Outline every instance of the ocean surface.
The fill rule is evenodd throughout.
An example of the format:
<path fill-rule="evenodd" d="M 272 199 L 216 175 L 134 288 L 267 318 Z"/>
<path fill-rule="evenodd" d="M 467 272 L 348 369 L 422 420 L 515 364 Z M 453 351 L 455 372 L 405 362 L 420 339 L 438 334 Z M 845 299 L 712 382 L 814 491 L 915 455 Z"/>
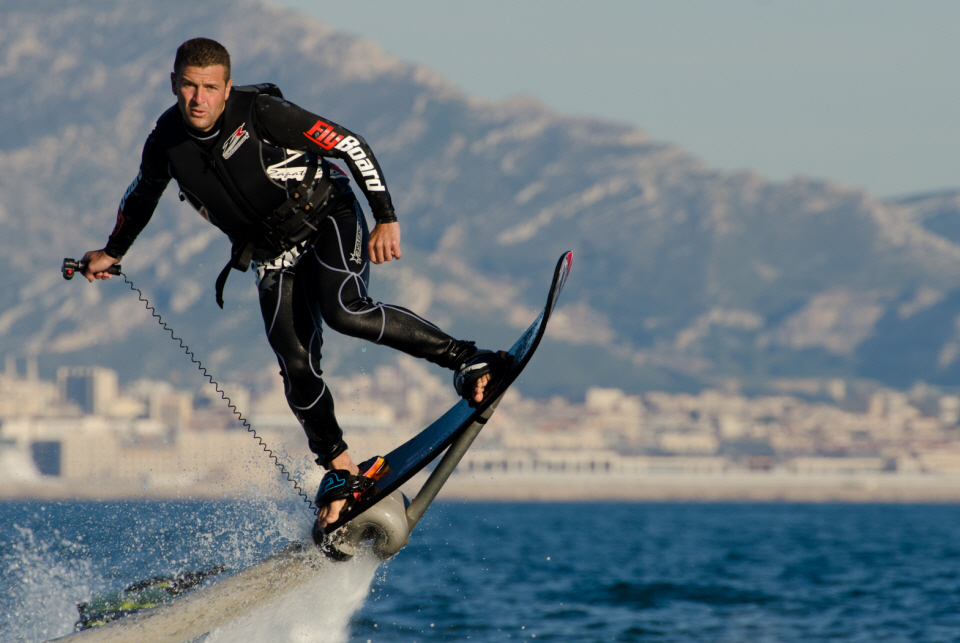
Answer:
<path fill-rule="evenodd" d="M 318 598 L 291 597 L 256 617 L 259 621 L 210 635 L 209 640 L 268 640 L 374 642 L 543 640 L 547 641 L 780 642 L 807 641 L 960 641 L 960 506 L 925 505 L 444 503 L 434 505 L 413 534 L 410 545 L 392 560 L 378 565 L 371 556 L 322 568 L 317 586 L 348 582 L 359 599 L 347 599 L 342 591 L 330 591 Z M 41 641 L 73 632 L 77 602 L 154 575 L 200 570 L 219 564 L 238 571 L 295 538 L 306 537 L 310 517 L 294 503 L 251 502 L 0 503 L 0 641 Z"/>

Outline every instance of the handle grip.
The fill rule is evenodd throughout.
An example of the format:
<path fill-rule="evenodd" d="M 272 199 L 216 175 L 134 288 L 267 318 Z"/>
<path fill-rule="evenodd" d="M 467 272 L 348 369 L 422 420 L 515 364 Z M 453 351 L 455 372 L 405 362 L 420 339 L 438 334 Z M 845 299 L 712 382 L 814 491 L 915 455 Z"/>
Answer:
<path fill-rule="evenodd" d="M 86 265 L 86 264 L 71 258 L 64 258 L 61 271 L 65 280 L 71 280 L 78 271 L 82 272 Z M 104 272 L 114 275 L 121 275 L 121 264 L 114 264 Z"/>

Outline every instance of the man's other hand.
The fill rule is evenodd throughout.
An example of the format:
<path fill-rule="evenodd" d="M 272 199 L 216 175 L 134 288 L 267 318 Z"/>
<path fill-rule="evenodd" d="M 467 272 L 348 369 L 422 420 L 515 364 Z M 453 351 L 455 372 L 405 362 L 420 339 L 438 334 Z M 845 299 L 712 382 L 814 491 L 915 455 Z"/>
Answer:
<path fill-rule="evenodd" d="M 80 263 L 84 265 L 82 274 L 88 281 L 92 282 L 96 279 L 108 279 L 114 276 L 105 271 L 115 264 L 119 263 L 120 259 L 112 257 L 102 250 L 97 250 L 85 253 Z"/>
<path fill-rule="evenodd" d="M 400 227 L 398 222 L 391 223 L 378 223 L 374 228 L 369 238 L 368 245 L 369 254 L 371 261 L 375 264 L 380 264 L 385 261 L 390 261 L 395 258 L 399 260 L 401 257 L 400 244 Z"/>

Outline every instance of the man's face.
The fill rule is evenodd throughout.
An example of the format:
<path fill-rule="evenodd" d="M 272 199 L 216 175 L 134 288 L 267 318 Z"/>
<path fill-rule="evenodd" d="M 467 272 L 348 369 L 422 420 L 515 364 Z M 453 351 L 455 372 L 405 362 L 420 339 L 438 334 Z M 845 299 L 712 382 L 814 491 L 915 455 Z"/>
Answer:
<path fill-rule="evenodd" d="M 226 70 L 221 64 L 208 67 L 185 66 L 179 74 L 171 73 L 173 92 L 177 97 L 178 105 L 184 118 L 191 127 L 201 131 L 210 131 L 223 111 L 232 85 L 232 79 L 226 78 Z"/>

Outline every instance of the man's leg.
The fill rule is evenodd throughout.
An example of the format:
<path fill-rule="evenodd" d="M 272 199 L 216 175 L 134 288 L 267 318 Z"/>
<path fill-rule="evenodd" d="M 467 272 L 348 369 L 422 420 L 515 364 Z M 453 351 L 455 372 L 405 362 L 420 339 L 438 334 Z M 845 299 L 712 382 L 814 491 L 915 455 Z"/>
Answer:
<path fill-rule="evenodd" d="M 369 268 L 367 244 L 368 232 L 363 214 L 355 199 L 349 199 L 323 222 L 320 235 L 314 245 L 300 261 L 297 267 L 299 278 L 311 301 L 315 300 L 323 319 L 329 327 L 346 335 L 389 346 L 412 356 L 425 359 L 446 368 L 455 369 L 478 352 L 472 343 L 453 339 L 428 321 L 401 307 L 373 302 L 367 295 Z M 344 503 L 341 499 L 321 508 L 318 517 L 322 526 L 336 522 Z M 330 462 L 329 469 L 344 469 L 356 474 L 358 470 L 346 451 Z M 475 383 L 473 393 L 477 402 L 481 401 L 491 376 L 485 375 Z"/>
<path fill-rule="evenodd" d="M 324 467 L 347 450 L 342 438 L 342 431 L 335 417 L 333 398 L 323 379 L 320 366 L 322 340 L 321 319 L 315 302 L 306 296 L 297 276 L 298 267 L 265 270 L 259 284 L 260 305 L 268 339 L 278 359 L 285 387 L 285 394 L 289 405 L 306 432 L 311 450 L 318 455 L 317 462 Z"/>
<path fill-rule="evenodd" d="M 369 268 L 366 224 L 356 199 L 348 201 L 323 223 L 322 232 L 314 245 L 301 260 L 298 269 L 307 268 L 301 273 L 305 286 L 317 300 L 323 320 L 331 328 L 343 334 L 381 344 L 450 369 L 455 369 L 478 351 L 472 343 L 454 339 L 425 319 L 402 307 L 372 301 L 367 294 Z"/>

